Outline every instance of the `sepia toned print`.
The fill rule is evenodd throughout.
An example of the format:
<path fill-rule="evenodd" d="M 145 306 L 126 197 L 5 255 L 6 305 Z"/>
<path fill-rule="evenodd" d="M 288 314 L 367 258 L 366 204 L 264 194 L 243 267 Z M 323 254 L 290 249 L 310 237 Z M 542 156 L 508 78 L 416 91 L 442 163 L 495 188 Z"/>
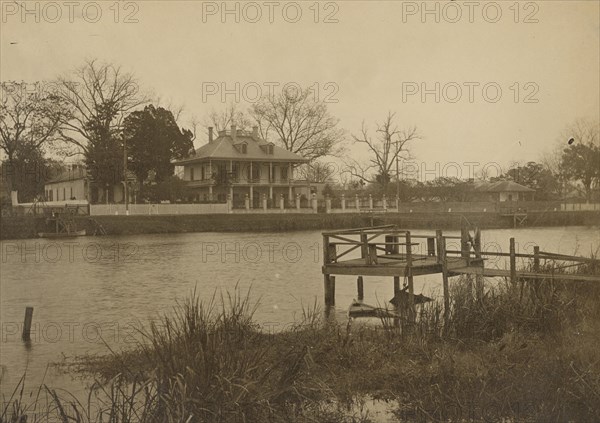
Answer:
<path fill-rule="evenodd" d="M 514 1 L 316 1 L 42 1 L 0 0 L 0 422 L 521 422 L 600 422 L 600 258 L 600 3 L 580 0 Z"/>

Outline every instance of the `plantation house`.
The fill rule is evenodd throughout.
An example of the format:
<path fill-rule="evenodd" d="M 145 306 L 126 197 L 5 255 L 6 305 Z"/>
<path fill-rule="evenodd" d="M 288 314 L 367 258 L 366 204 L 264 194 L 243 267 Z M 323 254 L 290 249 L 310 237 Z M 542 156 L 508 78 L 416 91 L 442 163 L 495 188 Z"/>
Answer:
<path fill-rule="evenodd" d="M 233 124 L 230 131 L 223 130 L 218 132 L 218 138 L 213 137 L 213 128 L 209 128 L 208 143 L 199 148 L 187 158 L 173 162 L 177 166 L 183 166 L 183 178 L 194 191 L 196 200 L 203 201 L 226 201 L 229 195 L 236 207 L 243 205 L 248 197 L 250 206 L 258 209 L 262 197 L 268 198 L 272 207 L 278 206 L 281 197 L 291 203 L 297 195 L 307 196 L 316 191 L 317 185 L 293 179 L 294 170 L 297 166 L 307 163 L 308 160 L 299 155 L 279 147 L 260 138 L 257 126 L 251 132 L 237 129 Z"/>

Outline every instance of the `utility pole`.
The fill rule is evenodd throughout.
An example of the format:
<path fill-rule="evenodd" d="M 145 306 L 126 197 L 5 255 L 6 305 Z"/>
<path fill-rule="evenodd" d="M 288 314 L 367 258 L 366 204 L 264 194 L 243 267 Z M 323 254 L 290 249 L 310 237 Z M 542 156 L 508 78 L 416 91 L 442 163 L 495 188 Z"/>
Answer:
<path fill-rule="evenodd" d="M 126 137 L 122 135 L 123 143 L 123 172 L 124 182 L 123 180 L 124 186 L 124 194 L 126 214 L 127 216 L 129 213 L 129 204 L 128 195 L 127 172 L 127 152 Z"/>
<path fill-rule="evenodd" d="M 400 187 L 399 168 L 399 159 L 397 155 L 396 157 L 396 171 L 397 179 L 396 198 L 399 199 L 400 195 Z"/>

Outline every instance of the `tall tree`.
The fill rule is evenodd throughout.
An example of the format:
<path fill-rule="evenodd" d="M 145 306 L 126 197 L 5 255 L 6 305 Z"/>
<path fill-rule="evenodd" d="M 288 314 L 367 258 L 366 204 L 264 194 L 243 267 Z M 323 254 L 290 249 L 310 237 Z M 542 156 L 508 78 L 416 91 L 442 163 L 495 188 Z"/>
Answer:
<path fill-rule="evenodd" d="M 253 104 L 250 114 L 255 120 L 261 134 L 266 139 L 271 139 L 287 150 L 311 160 L 330 155 L 339 155 L 342 151 L 342 144 L 344 137 L 344 131 L 338 126 L 339 120 L 331 115 L 325 103 L 316 100 L 310 90 L 304 90 L 284 91 L 278 94 L 271 94 L 263 96 L 257 103 Z"/>
<path fill-rule="evenodd" d="M 537 192 L 535 196 L 537 200 L 550 200 L 556 198 L 560 192 L 560 182 L 556 175 L 552 172 L 543 164 L 531 161 L 525 164 L 516 164 L 503 174 L 497 177 L 489 178 L 492 182 L 504 180 L 510 180 L 533 189 Z"/>
<path fill-rule="evenodd" d="M 561 158 L 560 167 L 565 176 L 577 182 L 581 183 L 587 201 L 589 202 L 592 198 L 593 189 L 599 187 L 600 177 L 600 147 L 599 122 L 590 120 L 579 120 L 569 126 L 568 131 L 570 136 Z"/>
<path fill-rule="evenodd" d="M 193 135 L 191 131 L 186 129 L 180 129 L 172 112 L 163 108 L 150 105 L 145 107 L 143 111 L 135 111 L 125 118 L 123 135 L 126 141 L 130 167 L 135 174 L 139 184 L 142 185 L 148 177 L 150 170 L 155 176 L 155 182 L 161 182 L 173 175 L 174 167 L 170 162 L 174 159 L 180 159 L 188 156 L 193 149 Z"/>
<path fill-rule="evenodd" d="M 124 72 L 120 67 L 94 60 L 90 60 L 69 74 L 59 78 L 57 94 L 71 107 L 73 112 L 69 119 L 65 119 L 61 122 L 60 131 L 62 138 L 75 148 L 74 154 L 84 154 L 86 163 L 90 170 L 92 178 L 98 185 L 111 187 L 114 183 L 123 180 L 122 160 L 116 159 L 123 154 L 121 134 L 124 118 L 133 110 L 146 102 L 146 98 L 140 94 L 137 82 L 132 74 Z"/>
<path fill-rule="evenodd" d="M 57 139 L 60 122 L 71 117 L 68 105 L 59 97 L 50 93 L 46 93 L 39 89 L 39 83 L 33 84 L 36 88 L 32 90 L 27 88 L 30 84 L 9 82 L 2 84 L 2 91 L 0 101 L 0 147 L 5 155 L 3 168 L 6 173 L 9 190 L 19 189 L 19 179 L 23 181 L 27 173 L 29 177 L 33 174 L 41 175 L 43 170 L 43 148 Z"/>
<path fill-rule="evenodd" d="M 213 109 L 208 115 L 204 121 L 204 125 L 206 128 L 213 127 L 215 131 L 228 130 L 232 125 L 236 125 L 240 129 L 246 129 L 253 125 L 253 121 L 244 111 L 239 109 L 235 103 L 231 103 L 220 110 Z"/>
<path fill-rule="evenodd" d="M 416 127 L 410 127 L 406 129 L 400 129 L 395 121 L 395 113 L 389 112 L 386 118 L 380 123 L 376 123 L 376 135 L 372 137 L 366 124 L 363 122 L 360 135 L 351 135 L 355 143 L 367 145 L 370 157 L 366 163 L 362 163 L 354 160 L 347 164 L 348 169 L 351 174 L 359 179 L 369 183 L 375 183 L 380 185 L 385 193 L 388 184 L 392 176 L 395 172 L 396 161 L 402 159 L 406 160 L 411 158 L 410 153 L 409 142 L 421 139 Z"/>

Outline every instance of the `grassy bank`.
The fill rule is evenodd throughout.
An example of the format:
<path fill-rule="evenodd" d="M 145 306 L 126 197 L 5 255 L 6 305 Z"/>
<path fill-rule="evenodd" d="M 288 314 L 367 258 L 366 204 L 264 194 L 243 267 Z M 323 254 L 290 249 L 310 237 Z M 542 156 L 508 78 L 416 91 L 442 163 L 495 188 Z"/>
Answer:
<path fill-rule="evenodd" d="M 341 214 L 321 214 L 248 214 L 202 215 L 128 216 L 96 216 L 93 221 L 85 216 L 76 217 L 78 228 L 85 228 L 90 235 L 97 232 L 96 221 L 111 235 L 125 235 L 155 233 L 220 232 L 265 232 L 334 229 L 386 224 L 397 224 L 400 228 L 415 229 L 460 229 L 463 219 L 483 229 L 511 228 L 513 224 L 512 218 L 499 216 L 492 213 L 465 213 L 461 214 L 443 213 L 431 213 Z M 548 212 L 530 213 L 525 226 L 563 226 L 600 225 L 600 212 L 579 212 Z M 48 227 L 45 218 L 21 217 L 2 217 L 0 223 L 0 239 L 20 239 L 36 237 L 38 232 L 53 231 L 54 227 Z"/>
<path fill-rule="evenodd" d="M 47 412 L 61 421 L 92 422 L 102 413 L 104 421 L 169 422 L 314 422 L 371 421 L 369 411 L 355 406 L 369 397 L 388 401 L 397 421 L 494 421 L 587 422 L 600 420 L 600 361 L 596 350 L 600 339 L 600 287 L 592 283 L 569 283 L 552 280 L 511 284 L 507 282 L 488 286 L 484 298 L 474 299 L 471 280 L 465 278 L 452 285 L 452 308 L 447 325 L 443 325 L 441 304 L 430 303 L 420 310 L 416 325 L 403 321 L 401 328 L 385 323 L 372 325 L 326 320 L 316 306 L 304 312 L 304 318 L 292 330 L 276 334 L 262 333 L 252 319 L 254 308 L 247 295 L 219 296 L 209 303 L 201 303 L 195 295 L 175 308 L 174 312 L 140 331 L 138 347 L 121 353 L 81 357 L 69 364 L 69 370 L 93 377 L 98 382 L 89 399 L 91 406 L 78 404 L 51 388 L 44 388 Z M 32 403 L 17 395 L 5 409 L 1 421 L 16 421 L 40 402 Z"/>

